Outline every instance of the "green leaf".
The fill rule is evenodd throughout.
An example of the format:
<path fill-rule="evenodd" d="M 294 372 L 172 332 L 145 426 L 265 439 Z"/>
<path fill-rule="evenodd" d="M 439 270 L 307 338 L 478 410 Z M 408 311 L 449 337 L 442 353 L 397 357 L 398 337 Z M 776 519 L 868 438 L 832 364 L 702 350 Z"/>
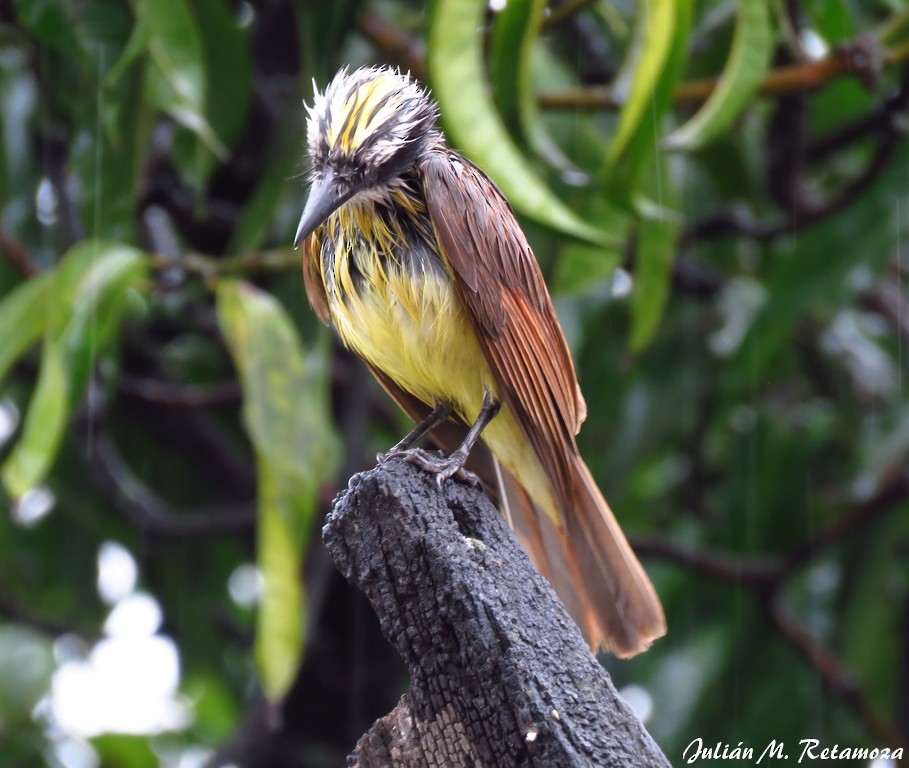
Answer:
<path fill-rule="evenodd" d="M 304 157 L 306 145 L 306 137 L 298 120 L 282 120 L 272 138 L 267 153 L 267 165 L 253 194 L 244 207 L 235 226 L 227 253 L 247 253 L 261 247 L 274 221 L 274 213 L 282 197 L 292 185 L 288 183 L 288 158 Z M 303 198 L 302 188 L 297 184 L 296 189 L 301 206 Z M 288 240 L 288 245 L 292 237 L 292 233 Z"/>
<path fill-rule="evenodd" d="M 693 0 L 675 0 L 673 31 L 670 49 L 648 100 L 645 118 L 639 120 L 620 155 L 614 159 L 608 156 L 600 174 L 605 181 L 606 188 L 611 199 L 622 208 L 633 209 L 641 176 L 657 150 L 665 116 L 672 103 L 676 88 L 683 75 L 687 59 L 689 34 L 691 29 L 693 10 Z M 610 151 L 615 147 L 615 137 Z M 627 103 L 623 115 L 629 109 Z"/>
<path fill-rule="evenodd" d="M 86 240 L 69 251 L 51 276 L 45 315 L 45 334 L 38 383 L 26 416 L 22 434 L 0 471 L 0 477 L 10 496 L 16 498 L 42 481 L 53 464 L 60 446 L 69 414 L 83 395 L 92 366 L 118 333 L 129 289 L 140 284 L 147 274 L 148 261 L 143 253 L 131 247 Z"/>
<path fill-rule="evenodd" d="M 62 353 L 57 343 L 48 340 L 44 346 L 37 385 L 30 403 L 22 434 L 0 471 L 0 478 L 10 497 L 16 499 L 41 482 L 49 471 L 58 452 L 68 417 L 69 385 Z"/>
<path fill-rule="evenodd" d="M 666 149 L 689 151 L 699 149 L 726 130 L 752 100 L 770 66 L 774 45 L 774 40 L 767 0 L 739 0 L 734 36 L 730 53 L 716 88 L 705 103 L 691 119 L 663 141 Z"/>
<path fill-rule="evenodd" d="M 582 294 L 596 284 L 611 280 L 616 268 L 621 265 L 622 257 L 619 251 L 582 243 L 566 243 L 560 252 L 553 281 L 553 293 L 560 295 L 573 295 Z"/>
<path fill-rule="evenodd" d="M 228 151 L 209 123 L 206 112 L 206 77 L 202 41 L 190 9 L 184 0 L 133 0 L 138 28 L 135 34 L 146 43 L 153 65 L 147 69 L 146 87 L 149 101 L 167 113 L 200 138 L 217 157 L 225 158 Z"/>
<path fill-rule="evenodd" d="M 206 76 L 206 109 L 209 121 L 222 142 L 229 147 L 233 145 L 246 121 L 251 91 L 251 66 L 247 42 L 235 16 L 223 0 L 194 0 L 193 7 L 198 19 L 198 27 L 203 48 Z"/>
<path fill-rule="evenodd" d="M 678 196 L 674 189 L 668 166 L 663 157 L 657 157 L 654 162 L 652 177 L 648 185 L 650 191 L 658 202 L 641 221 L 637 245 L 634 288 L 631 299 L 631 325 L 630 346 L 633 351 L 641 351 L 652 339 L 658 328 L 668 302 L 671 282 L 672 267 L 676 250 L 681 218 L 678 212 L 666 206 L 676 206 Z"/>
<path fill-rule="evenodd" d="M 339 449 L 328 415 L 325 372 L 308 363 L 295 328 L 280 304 L 272 297 L 246 283 L 226 279 L 219 284 L 217 295 L 218 321 L 240 375 L 244 393 L 244 422 L 256 453 L 259 485 L 259 516 L 258 561 L 266 585 L 257 618 L 255 654 L 265 696 L 272 702 L 280 701 L 291 686 L 301 660 L 304 644 L 304 597 L 301 577 L 302 559 L 316 510 L 318 486 L 335 471 Z"/>
<path fill-rule="evenodd" d="M 10 368 L 41 336 L 44 327 L 47 310 L 47 303 L 52 275 L 46 272 L 30 279 L 18 286 L 0 300 L 0 383 L 4 379 Z"/>
<path fill-rule="evenodd" d="M 616 90 L 623 90 L 627 87 L 628 92 L 621 110 L 616 130 L 607 153 L 607 161 L 614 164 L 624 152 L 645 116 L 652 122 L 658 118 L 647 114 L 655 90 L 662 74 L 673 43 L 677 12 L 675 0 L 645 0 L 640 3 L 636 31 L 623 68 L 617 79 Z"/>
<path fill-rule="evenodd" d="M 22 0 L 18 8 L 18 22 L 40 42 L 68 56 L 79 50 L 67 4 L 60 0 Z"/>
<path fill-rule="evenodd" d="M 512 0 L 496 15 L 490 46 L 490 76 L 497 106 L 510 133 L 523 138 L 529 148 L 551 166 L 563 171 L 568 170 L 577 171 L 547 130 L 539 109 L 533 86 L 533 59 L 534 45 L 539 35 L 547 0 Z"/>
<path fill-rule="evenodd" d="M 585 222 L 572 212 L 532 170 L 511 139 L 494 105 L 485 80 L 482 55 L 482 37 L 476 32 L 482 25 L 486 4 L 483 0 L 439 0 L 434 9 L 428 34 L 427 65 L 434 91 L 450 139 L 495 180 L 516 210 L 541 223 L 563 233 L 594 243 L 613 245 L 613 237 Z"/>

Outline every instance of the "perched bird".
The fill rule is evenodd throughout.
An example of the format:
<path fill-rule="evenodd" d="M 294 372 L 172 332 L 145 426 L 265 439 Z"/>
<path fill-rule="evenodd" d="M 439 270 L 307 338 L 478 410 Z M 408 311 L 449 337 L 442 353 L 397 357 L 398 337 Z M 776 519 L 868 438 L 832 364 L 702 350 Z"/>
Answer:
<path fill-rule="evenodd" d="M 302 244 L 304 280 L 309 301 L 322 321 L 335 327 L 344 344 L 360 355 L 383 387 L 418 424 L 387 456 L 401 454 L 444 479 L 462 470 L 479 437 L 468 464 L 495 497 L 541 573 L 549 579 L 590 644 L 626 657 L 644 650 L 666 630 L 660 602 L 578 452 L 575 437 L 587 413 L 570 354 L 537 262 L 503 194 L 477 166 L 447 147 L 438 127 L 436 106 L 416 81 L 392 68 L 342 69 L 308 109 L 307 130 L 311 185 L 294 244 Z M 452 453 L 446 458 L 410 447 L 426 433 Z"/>

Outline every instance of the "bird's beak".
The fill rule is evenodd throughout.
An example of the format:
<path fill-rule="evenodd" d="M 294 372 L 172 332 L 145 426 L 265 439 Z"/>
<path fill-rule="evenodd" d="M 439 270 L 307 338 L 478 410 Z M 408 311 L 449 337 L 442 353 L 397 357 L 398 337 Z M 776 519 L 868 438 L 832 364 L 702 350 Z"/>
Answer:
<path fill-rule="evenodd" d="M 333 173 L 327 172 L 322 178 L 312 184 L 296 233 L 294 243 L 294 248 L 298 247 L 327 217 L 353 195 L 353 191 L 342 190 Z"/>

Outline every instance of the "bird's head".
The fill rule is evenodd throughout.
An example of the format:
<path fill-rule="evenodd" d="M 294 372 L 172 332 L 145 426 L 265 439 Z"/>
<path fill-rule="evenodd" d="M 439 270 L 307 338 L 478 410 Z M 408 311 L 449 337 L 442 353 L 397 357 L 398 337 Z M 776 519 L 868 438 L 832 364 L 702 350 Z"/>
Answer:
<path fill-rule="evenodd" d="M 316 90 L 313 105 L 308 107 L 307 131 L 311 187 L 295 238 L 296 247 L 338 207 L 357 194 L 392 184 L 414 165 L 419 155 L 435 135 L 436 107 L 424 89 L 408 75 L 387 67 L 358 69 L 352 72 L 342 69 L 321 93 Z"/>

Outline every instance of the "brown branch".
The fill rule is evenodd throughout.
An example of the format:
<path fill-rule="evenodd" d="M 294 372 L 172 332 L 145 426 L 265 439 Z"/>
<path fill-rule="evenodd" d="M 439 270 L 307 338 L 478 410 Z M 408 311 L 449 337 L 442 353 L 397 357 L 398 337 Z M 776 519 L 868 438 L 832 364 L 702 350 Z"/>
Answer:
<path fill-rule="evenodd" d="M 693 225 L 682 234 L 680 241 L 683 246 L 695 241 L 720 236 L 739 236 L 762 242 L 770 241 L 787 234 L 792 234 L 833 216 L 851 205 L 867 188 L 871 186 L 888 166 L 901 138 L 900 134 L 894 129 L 887 129 L 880 141 L 870 161 L 864 170 L 828 199 L 806 203 L 796 216 L 791 216 L 777 222 L 765 222 L 754 218 L 747 210 L 736 208 L 710 216 Z"/>
<path fill-rule="evenodd" d="M 876 42 L 868 38 L 861 38 L 837 49 L 824 60 L 784 65 L 768 72 L 759 88 L 759 95 L 767 96 L 816 90 L 836 79 L 849 76 L 856 77 L 869 87 L 875 83 L 882 69 L 909 60 L 909 44 L 881 52 Z M 545 91 L 538 94 L 538 103 L 543 108 L 553 110 L 593 110 L 616 109 L 623 105 L 610 87 L 596 86 L 592 87 Z M 707 100 L 718 87 L 719 78 L 706 78 L 683 83 L 678 86 L 674 100 L 677 106 L 696 105 Z"/>
<path fill-rule="evenodd" d="M 170 273 L 185 273 L 194 275 L 202 279 L 210 287 L 214 285 L 219 277 L 235 275 L 247 276 L 255 274 L 290 271 L 300 269 L 300 254 L 292 249 L 276 249 L 252 252 L 229 258 L 215 258 L 198 253 L 192 252 L 176 257 L 161 255 L 153 255 L 151 263 L 153 268 Z M 182 281 L 179 277 L 168 284 L 170 288 Z"/>
<path fill-rule="evenodd" d="M 768 596 L 763 604 L 769 619 L 795 651 L 804 658 L 817 673 L 825 689 L 851 709 L 868 730 L 881 744 L 893 748 L 904 745 L 902 736 L 893 724 L 887 720 L 865 693 L 853 674 L 835 653 L 806 629 L 783 605 L 779 595 Z"/>
<path fill-rule="evenodd" d="M 633 548 L 639 556 L 657 558 L 683 567 L 696 573 L 712 578 L 739 583 L 746 582 L 762 584 L 774 581 L 780 576 L 782 561 L 776 556 L 745 556 L 733 553 L 697 549 L 683 546 L 664 538 L 654 536 L 643 538 L 632 538 Z"/>
<path fill-rule="evenodd" d="M 909 500 L 909 474 L 895 467 L 889 479 L 871 498 L 851 508 L 844 514 L 811 535 L 809 539 L 787 552 L 784 558 L 783 570 L 788 573 L 802 566 L 832 545 L 844 540 L 887 514 L 893 512 L 900 504 Z"/>
<path fill-rule="evenodd" d="M 397 65 L 403 70 L 408 71 L 418 80 L 425 81 L 424 46 L 417 40 L 409 36 L 396 26 L 385 21 L 372 8 L 366 8 L 357 19 L 357 28 L 361 35 L 377 47 L 385 59 Z"/>
<path fill-rule="evenodd" d="M 90 475 L 101 494 L 140 531 L 154 535 L 183 538 L 195 538 L 247 532 L 255 527 L 255 502 L 237 507 L 220 507 L 178 511 L 172 508 L 134 474 L 105 428 L 102 409 L 95 404 L 83 407 L 75 418 L 76 436 Z M 92 404 L 94 399 L 101 400 L 100 396 L 91 394 L 98 386 L 91 384 L 87 402 Z"/>
<path fill-rule="evenodd" d="M 25 277 L 31 277 L 37 274 L 40 270 L 32 263 L 23 247 L 19 244 L 10 238 L 0 228 L 0 250 L 4 251 L 9 262 Z"/>
<path fill-rule="evenodd" d="M 137 376 L 122 372 L 117 379 L 118 391 L 134 398 L 161 405 L 179 408 L 188 408 L 207 407 L 238 404 L 242 399 L 242 392 L 238 382 L 228 381 L 205 386 L 180 385 L 170 382 Z"/>

